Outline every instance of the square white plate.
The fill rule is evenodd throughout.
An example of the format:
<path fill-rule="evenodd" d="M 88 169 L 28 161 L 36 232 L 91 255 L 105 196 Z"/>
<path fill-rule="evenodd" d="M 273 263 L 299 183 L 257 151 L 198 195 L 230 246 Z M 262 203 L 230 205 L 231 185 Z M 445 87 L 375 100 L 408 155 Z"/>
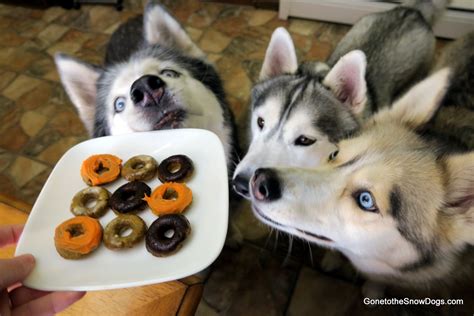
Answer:
<path fill-rule="evenodd" d="M 222 144 L 216 135 L 206 130 L 190 129 L 177 129 L 103 137 L 89 140 L 79 144 L 67 151 L 57 164 L 43 188 L 32 210 L 17 247 L 16 254 L 32 253 L 36 259 L 36 267 L 23 283 L 29 287 L 42 290 L 99 290 L 137 286 L 179 279 L 203 270 L 216 259 L 223 247 L 227 230 L 228 214 L 228 186 L 226 162 Z M 71 201 L 75 193 L 86 187 L 80 176 L 80 168 L 83 161 L 91 155 L 105 153 L 119 156 L 124 162 L 133 156 L 140 154 L 152 155 L 159 162 L 172 155 L 183 154 L 191 158 L 195 166 L 194 174 L 187 184 L 193 190 L 193 202 L 183 214 L 189 219 L 192 231 L 178 252 L 168 257 L 158 258 L 147 252 L 144 241 L 127 250 L 115 251 L 109 250 L 102 244 L 95 252 L 79 260 L 67 260 L 59 256 L 54 245 L 54 234 L 56 226 L 73 216 L 69 209 Z M 147 208 L 138 214 L 149 226 L 157 217 Z M 127 181 L 121 178 L 115 182 L 103 186 L 112 193 Z M 116 215 L 110 210 L 99 220 L 104 228 Z M 146 182 L 152 190 L 162 183 L 157 178 Z"/>

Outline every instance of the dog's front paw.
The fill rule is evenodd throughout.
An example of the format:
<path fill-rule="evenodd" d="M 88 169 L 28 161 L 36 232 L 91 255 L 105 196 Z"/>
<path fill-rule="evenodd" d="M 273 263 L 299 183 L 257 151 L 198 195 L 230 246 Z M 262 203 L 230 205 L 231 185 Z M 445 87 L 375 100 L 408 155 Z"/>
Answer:
<path fill-rule="evenodd" d="M 374 281 L 367 280 L 363 285 L 362 288 L 362 293 L 364 297 L 372 299 L 380 299 L 384 297 L 385 295 L 385 285 Z"/>
<path fill-rule="evenodd" d="M 325 272 L 330 272 L 335 270 L 341 267 L 344 261 L 340 253 L 334 251 L 328 250 L 324 254 L 320 264 L 321 269 Z"/>

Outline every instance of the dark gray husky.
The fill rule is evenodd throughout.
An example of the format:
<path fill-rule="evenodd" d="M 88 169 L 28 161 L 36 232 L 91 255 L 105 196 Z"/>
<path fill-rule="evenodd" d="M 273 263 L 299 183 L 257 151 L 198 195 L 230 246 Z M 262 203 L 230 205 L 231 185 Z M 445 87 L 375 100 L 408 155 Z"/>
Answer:
<path fill-rule="evenodd" d="M 150 2 L 145 9 L 144 16 L 139 16 L 128 21 L 113 34 L 107 48 L 105 66 L 101 67 L 90 65 L 61 54 L 56 55 L 56 63 L 64 87 L 88 131 L 93 137 L 143 131 L 176 128 L 200 128 L 209 130 L 217 134 L 224 146 L 230 174 L 231 175 L 238 147 L 233 116 L 226 101 L 221 81 L 213 66 L 206 59 L 203 52 L 194 44 L 179 23 L 160 5 Z"/>
<path fill-rule="evenodd" d="M 283 28 L 278 28 L 273 34 L 267 50 L 260 76 L 260 81 L 252 90 L 251 139 L 249 150 L 235 170 L 233 183 L 236 191 L 249 199 L 249 179 L 256 169 L 262 167 L 314 167 L 327 160 L 329 155 L 337 151 L 337 141 L 357 131 L 362 120 L 379 108 L 390 104 L 403 91 L 427 74 L 434 56 L 435 39 L 431 28 L 432 24 L 443 11 L 447 1 L 422 1 L 407 1 L 402 5 L 391 10 L 366 16 L 356 23 L 340 42 L 325 63 L 304 63 L 298 67 L 294 46 L 288 32 Z"/>

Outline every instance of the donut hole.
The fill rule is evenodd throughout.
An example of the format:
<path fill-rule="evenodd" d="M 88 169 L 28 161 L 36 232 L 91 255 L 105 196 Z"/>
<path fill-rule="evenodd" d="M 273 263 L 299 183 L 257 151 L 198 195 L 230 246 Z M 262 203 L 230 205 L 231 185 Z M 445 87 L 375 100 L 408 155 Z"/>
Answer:
<path fill-rule="evenodd" d="M 145 164 L 142 162 L 136 162 L 132 165 L 132 169 L 137 170 L 137 169 L 141 169 L 145 167 Z"/>
<path fill-rule="evenodd" d="M 94 170 L 97 174 L 101 175 L 107 172 L 108 170 L 109 172 L 109 168 L 105 166 L 104 166 L 102 162 L 99 162 L 99 163 L 98 167 Z"/>
<path fill-rule="evenodd" d="M 122 198 L 123 200 L 128 202 L 133 200 L 135 197 L 135 192 L 131 191 L 125 191 L 123 194 Z"/>
<path fill-rule="evenodd" d="M 175 235 L 175 227 L 171 225 L 163 225 L 159 230 L 159 237 L 160 235 L 162 239 L 167 240 L 172 239 Z"/>
<path fill-rule="evenodd" d="M 82 225 L 80 224 L 72 224 L 65 230 L 70 233 L 72 239 L 73 238 L 80 236 L 84 234 L 84 229 Z"/>
<path fill-rule="evenodd" d="M 167 188 L 164 194 L 163 195 L 163 199 L 168 200 L 177 200 L 178 196 L 178 194 L 175 190 L 171 188 Z"/>
<path fill-rule="evenodd" d="M 118 233 L 119 237 L 124 238 L 130 236 L 133 231 L 131 227 L 129 226 L 124 226 L 120 228 Z"/>
<path fill-rule="evenodd" d="M 181 169 L 181 164 L 177 162 L 170 162 L 167 166 L 166 170 L 172 174 L 174 174 L 180 171 Z"/>
<path fill-rule="evenodd" d="M 87 195 L 85 195 L 83 199 L 83 203 L 86 208 L 90 209 L 94 208 L 97 204 L 97 200 L 96 196 L 89 194 Z"/>
<path fill-rule="evenodd" d="M 169 239 L 170 239 L 174 236 L 175 232 L 175 230 L 173 229 L 169 229 L 164 232 L 164 237 L 165 237 Z"/>

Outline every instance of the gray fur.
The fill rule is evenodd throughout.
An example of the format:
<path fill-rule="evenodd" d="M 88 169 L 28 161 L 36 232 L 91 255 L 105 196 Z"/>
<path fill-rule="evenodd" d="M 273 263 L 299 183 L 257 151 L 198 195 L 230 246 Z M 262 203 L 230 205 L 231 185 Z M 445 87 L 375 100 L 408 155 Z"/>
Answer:
<path fill-rule="evenodd" d="M 435 71 L 445 67 L 451 67 L 453 74 L 451 84 L 443 101 L 442 106 L 434 118 L 423 132 L 428 135 L 433 137 L 447 145 L 447 149 L 464 150 L 470 150 L 474 149 L 474 45 L 474 32 L 471 32 L 456 41 L 445 48 L 433 69 Z"/>
<path fill-rule="evenodd" d="M 434 55 L 435 39 L 430 25 L 415 8 L 403 7 L 398 7 L 389 11 L 368 15 L 359 20 L 341 41 L 328 59 L 327 64 L 332 68 L 343 55 L 353 50 L 358 49 L 362 50 L 367 56 L 367 65 L 366 78 L 369 94 L 366 109 L 366 116 L 382 107 L 391 104 L 394 99 L 414 83 L 425 77 L 431 67 Z"/>

